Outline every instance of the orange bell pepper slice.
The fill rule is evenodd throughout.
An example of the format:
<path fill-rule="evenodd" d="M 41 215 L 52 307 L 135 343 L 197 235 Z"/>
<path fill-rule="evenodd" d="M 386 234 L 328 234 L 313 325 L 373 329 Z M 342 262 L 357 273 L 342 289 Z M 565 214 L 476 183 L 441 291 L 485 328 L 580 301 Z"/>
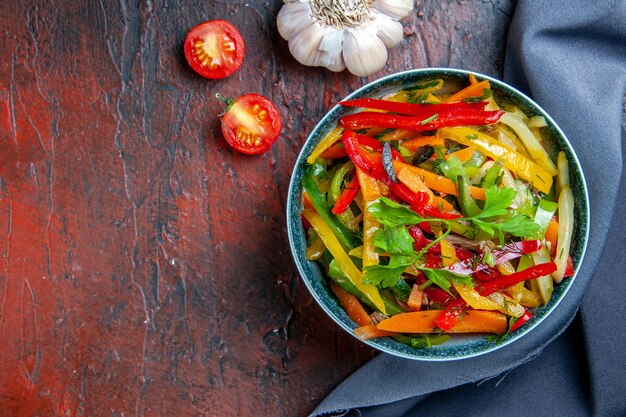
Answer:
<path fill-rule="evenodd" d="M 366 325 L 359 327 L 354 330 L 354 334 L 361 340 L 369 340 L 375 338 L 383 337 L 387 336 L 391 336 L 395 334 L 394 332 L 390 332 L 378 329 L 376 325 L 370 324 L 371 325 Z"/>
<path fill-rule="evenodd" d="M 398 314 L 380 322 L 377 327 L 381 330 L 403 333 L 432 333 L 439 330 L 435 323 L 438 316 L 446 310 L 430 310 L 426 311 L 412 312 Z M 458 324 L 445 332 L 450 333 L 490 333 L 501 334 L 507 331 L 507 316 L 500 312 L 476 310 L 467 310 L 459 319 Z"/>
<path fill-rule="evenodd" d="M 482 96 L 485 89 L 490 89 L 490 83 L 486 80 L 473 84 L 471 84 L 467 87 L 459 91 L 451 96 L 445 100 L 446 103 L 453 102 L 461 101 L 467 98 L 476 97 Z"/>
<path fill-rule="evenodd" d="M 360 326 L 364 326 L 373 324 L 369 315 L 355 296 L 347 292 L 334 282 L 330 282 L 330 287 L 333 293 L 336 295 L 345 311 L 352 320 Z"/>

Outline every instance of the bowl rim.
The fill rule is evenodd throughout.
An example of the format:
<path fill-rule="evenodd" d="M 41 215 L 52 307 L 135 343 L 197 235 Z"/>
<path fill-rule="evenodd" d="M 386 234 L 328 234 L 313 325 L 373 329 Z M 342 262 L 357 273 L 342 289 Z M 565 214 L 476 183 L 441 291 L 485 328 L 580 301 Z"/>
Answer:
<path fill-rule="evenodd" d="M 488 81 L 530 107 L 544 117 L 555 138 L 560 150 L 567 149 L 568 157 L 574 157 L 570 162 L 570 173 L 573 167 L 580 173 L 582 195 L 578 195 L 584 228 L 581 239 L 580 258 L 574 268 L 574 274 L 568 281 L 562 293 L 555 303 L 533 322 L 532 326 L 519 329 L 514 337 L 509 337 L 500 343 L 495 343 L 485 349 L 467 354 L 452 356 L 419 356 L 420 352 L 427 352 L 431 349 L 413 349 L 414 354 L 408 354 L 375 342 L 377 339 L 367 340 L 359 339 L 354 333 L 354 327 L 351 327 L 333 312 L 310 282 L 296 250 L 294 225 L 295 204 L 300 204 L 295 199 L 300 193 L 301 186 L 296 180 L 298 169 L 305 166 L 307 156 L 304 152 L 307 145 L 321 133 L 330 119 L 344 108 L 338 104 L 329 109 L 317 123 L 302 145 L 291 174 L 288 191 L 286 210 L 287 229 L 290 251 L 299 274 L 306 286 L 308 291 L 325 313 L 346 332 L 359 341 L 379 351 L 407 359 L 431 362 L 443 362 L 467 359 L 485 355 L 501 349 L 519 340 L 536 328 L 549 316 L 553 314 L 574 284 L 584 260 L 589 239 L 590 219 L 590 208 L 588 190 L 585 175 L 578 157 L 565 133 L 549 114 L 537 103 L 523 92 L 505 82 L 478 72 L 454 68 L 435 67 L 415 69 L 393 73 L 369 82 L 352 92 L 340 101 L 363 97 L 375 90 L 404 77 L 415 77 L 418 83 L 420 78 L 436 75 L 460 77 L 472 74 L 481 79 Z"/>

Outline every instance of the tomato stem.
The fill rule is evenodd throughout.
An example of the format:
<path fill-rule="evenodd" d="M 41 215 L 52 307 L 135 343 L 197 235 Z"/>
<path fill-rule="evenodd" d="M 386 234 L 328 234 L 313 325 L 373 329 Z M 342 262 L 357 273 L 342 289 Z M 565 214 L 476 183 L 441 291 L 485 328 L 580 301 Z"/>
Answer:
<path fill-rule="evenodd" d="M 216 93 L 215 96 L 218 99 L 226 105 L 227 107 L 226 111 L 228 111 L 232 106 L 235 100 L 231 98 L 226 97 L 220 94 L 221 93 Z"/>

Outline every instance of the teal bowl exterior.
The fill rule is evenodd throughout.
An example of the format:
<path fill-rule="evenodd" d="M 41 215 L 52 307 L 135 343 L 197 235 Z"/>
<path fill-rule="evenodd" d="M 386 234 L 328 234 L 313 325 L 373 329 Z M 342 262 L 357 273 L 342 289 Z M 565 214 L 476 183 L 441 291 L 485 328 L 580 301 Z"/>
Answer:
<path fill-rule="evenodd" d="M 560 149 L 565 152 L 570 163 L 570 180 L 575 202 L 575 232 L 572 240 L 571 253 L 575 262 L 575 275 L 555 286 L 552 298 L 546 306 L 533 309 L 534 316 L 529 323 L 497 344 L 489 341 L 482 335 L 454 335 L 444 344 L 425 349 L 415 349 L 387 337 L 362 342 L 378 350 L 404 358 L 428 361 L 447 361 L 473 357 L 501 349 L 523 337 L 541 324 L 544 319 L 555 310 L 566 295 L 576 278 L 585 253 L 589 230 L 589 198 L 583 172 L 579 161 L 571 145 L 563 132 L 546 112 L 530 98 L 514 88 L 500 81 L 484 75 L 473 73 L 480 79 L 488 79 L 494 95 L 499 103 L 504 102 L 516 105 L 527 114 L 544 116 L 550 129 L 546 139 L 546 148 L 554 159 Z M 305 252 L 307 245 L 306 234 L 301 221 L 302 201 L 301 180 L 307 164 L 306 159 L 324 136 L 336 126 L 340 117 L 351 111 L 336 104 L 319 122 L 307 139 L 296 162 L 290 182 L 287 205 L 287 227 L 290 246 L 295 263 L 304 282 L 313 297 L 321 307 L 338 325 L 354 336 L 353 329 L 357 327 L 329 291 L 326 279 L 316 263 L 306 259 Z M 448 83 L 467 83 L 469 71 L 455 69 L 434 68 L 407 71 L 387 76 L 366 85 L 349 95 L 346 99 L 366 97 L 379 98 L 402 88 L 437 78 L 442 78 Z"/>

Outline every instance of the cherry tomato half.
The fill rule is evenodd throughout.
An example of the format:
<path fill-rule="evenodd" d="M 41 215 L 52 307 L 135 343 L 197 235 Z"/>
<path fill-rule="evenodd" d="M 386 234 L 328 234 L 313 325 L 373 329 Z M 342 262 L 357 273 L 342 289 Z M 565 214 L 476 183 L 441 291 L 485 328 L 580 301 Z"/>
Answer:
<path fill-rule="evenodd" d="M 229 106 L 226 112 L 221 116 L 221 128 L 226 141 L 237 151 L 247 154 L 259 154 L 265 152 L 277 140 L 282 128 L 281 118 L 275 105 L 265 97 L 257 94 L 246 94 L 233 101 L 228 101 Z"/>
<path fill-rule="evenodd" d="M 214 20 L 200 24 L 189 31 L 184 44 L 184 52 L 187 60 L 191 67 L 202 76 L 212 79 L 220 79 L 229 76 L 241 66 L 245 53 L 245 43 L 240 33 L 235 26 L 224 20 Z"/>

